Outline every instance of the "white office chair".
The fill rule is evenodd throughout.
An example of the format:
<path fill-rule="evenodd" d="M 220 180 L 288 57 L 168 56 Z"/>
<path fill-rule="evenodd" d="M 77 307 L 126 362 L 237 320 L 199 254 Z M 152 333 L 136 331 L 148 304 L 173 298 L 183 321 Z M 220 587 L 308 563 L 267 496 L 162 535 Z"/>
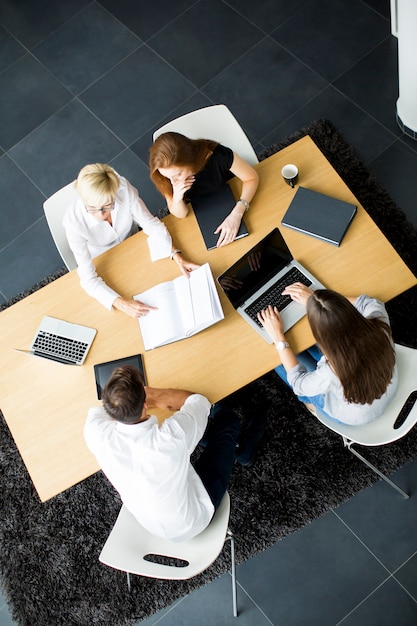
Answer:
<path fill-rule="evenodd" d="M 234 116 L 228 108 L 224 105 L 215 105 L 193 111 L 169 122 L 154 132 L 153 136 L 153 140 L 163 133 L 171 131 L 180 133 L 192 139 L 209 139 L 214 140 L 230 148 L 242 158 L 250 164 L 255 165 L 259 162 L 255 152 L 249 140 Z"/>
<path fill-rule="evenodd" d="M 226 492 L 208 527 L 197 536 L 188 541 L 182 542 L 173 542 L 156 537 L 143 528 L 123 504 L 113 528 L 99 556 L 99 560 L 104 564 L 116 569 L 126 572 L 129 592 L 131 588 L 130 573 L 153 578 L 172 580 L 185 580 L 197 575 L 209 567 L 219 555 L 226 541 L 230 539 L 231 551 L 231 560 L 233 615 L 237 618 L 237 595 L 234 544 L 234 536 L 228 528 L 230 509 L 230 496 Z M 148 561 L 146 557 L 154 558 Z"/>
<path fill-rule="evenodd" d="M 355 426 L 339 423 L 318 413 L 317 418 L 328 428 L 342 436 L 344 445 L 351 452 L 404 497 L 409 499 L 409 495 L 402 490 L 385 475 L 353 448 L 353 443 L 365 446 L 381 446 L 395 441 L 406 435 L 415 425 L 417 421 L 417 374 L 417 350 L 396 344 L 395 346 L 399 378 L 398 390 L 395 397 L 390 402 L 382 416 L 367 424 Z M 401 414 L 401 424 L 395 423 Z M 409 398 L 406 407 L 403 406 Z"/>
<path fill-rule="evenodd" d="M 64 214 L 69 205 L 78 197 L 73 181 L 56 192 L 44 202 L 43 206 L 46 219 L 55 244 L 59 253 L 65 264 L 70 271 L 76 268 L 77 264 L 68 242 L 63 225 L 63 220 Z"/>

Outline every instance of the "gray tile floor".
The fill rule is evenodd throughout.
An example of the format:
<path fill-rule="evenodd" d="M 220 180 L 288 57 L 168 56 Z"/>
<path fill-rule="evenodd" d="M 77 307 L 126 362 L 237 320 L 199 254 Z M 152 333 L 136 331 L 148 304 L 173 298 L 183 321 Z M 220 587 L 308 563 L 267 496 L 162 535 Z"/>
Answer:
<path fill-rule="evenodd" d="M 416 179 L 417 143 L 403 134 L 395 122 L 395 103 L 398 95 L 396 38 L 391 35 L 389 0 L 256 0 L 159 0 L 135 2 L 128 0 L 60 0 L 3 0 L 0 6 L 0 202 L 2 225 L 0 232 L 0 303 L 26 288 L 62 266 L 45 222 L 42 205 L 46 197 L 75 177 L 82 164 L 107 160 L 136 185 L 153 213 L 162 205 L 148 178 L 147 153 L 153 130 L 169 119 L 198 107 L 223 102 L 231 108 L 258 151 L 317 118 L 330 118 L 417 227 Z M 238 568 L 240 625 L 385 625 L 410 626 L 417 623 L 417 578 L 416 497 L 406 501 L 380 482 Z M 232 624 L 228 574 L 141 624 Z M 398 471 L 398 480 L 415 495 L 417 490 L 417 460 Z M 0 625 L 13 624 L 4 600 L 0 595 Z"/>

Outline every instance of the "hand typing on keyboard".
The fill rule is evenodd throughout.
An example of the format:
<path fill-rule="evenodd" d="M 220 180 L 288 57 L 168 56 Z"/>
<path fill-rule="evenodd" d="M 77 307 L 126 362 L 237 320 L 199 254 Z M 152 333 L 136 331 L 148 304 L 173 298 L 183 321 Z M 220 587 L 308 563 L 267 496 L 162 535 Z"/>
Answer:
<path fill-rule="evenodd" d="M 306 306 L 308 298 L 312 295 L 313 291 L 311 289 L 300 282 L 297 282 L 293 284 L 286 287 L 282 293 L 282 295 L 287 295 L 291 297 L 294 301 Z"/>
<path fill-rule="evenodd" d="M 271 338 L 274 343 L 281 341 L 285 341 L 285 337 L 282 320 L 279 312 L 277 308 L 270 305 L 258 313 L 258 319 L 261 324 L 265 329 Z"/>
<path fill-rule="evenodd" d="M 266 306 L 271 305 L 281 311 L 291 303 L 291 299 L 301 298 L 306 301 L 308 297 L 305 292 L 301 292 L 300 289 L 306 282 L 308 286 L 312 282 L 296 267 L 292 267 L 285 275 L 277 280 L 268 290 L 263 293 L 248 306 L 245 309 L 246 314 L 250 316 L 259 326 L 262 326 L 258 316 L 259 311 L 264 310 Z M 291 292 L 287 294 L 288 285 L 293 288 Z"/>
<path fill-rule="evenodd" d="M 280 314 L 277 307 L 269 305 L 269 306 L 259 312 L 257 315 L 258 320 L 272 338 L 274 342 L 283 340 L 284 336 L 283 325 Z M 305 306 L 306 306 L 308 298 L 312 295 L 313 291 L 302 283 L 299 281 L 288 286 L 283 290 L 282 295 L 288 295 L 295 301 Z"/>

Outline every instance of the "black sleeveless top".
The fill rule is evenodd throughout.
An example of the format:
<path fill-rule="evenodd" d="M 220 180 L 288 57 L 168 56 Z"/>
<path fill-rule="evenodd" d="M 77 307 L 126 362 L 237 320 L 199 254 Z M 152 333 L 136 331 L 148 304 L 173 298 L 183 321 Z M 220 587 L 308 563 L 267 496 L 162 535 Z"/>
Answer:
<path fill-rule="evenodd" d="M 184 200 L 192 202 L 193 198 L 212 193 L 221 186 L 234 175 L 230 171 L 234 157 L 231 149 L 219 144 L 214 150 L 212 154 L 206 163 L 205 168 L 195 175 L 195 180 L 192 186 L 187 192 Z"/>

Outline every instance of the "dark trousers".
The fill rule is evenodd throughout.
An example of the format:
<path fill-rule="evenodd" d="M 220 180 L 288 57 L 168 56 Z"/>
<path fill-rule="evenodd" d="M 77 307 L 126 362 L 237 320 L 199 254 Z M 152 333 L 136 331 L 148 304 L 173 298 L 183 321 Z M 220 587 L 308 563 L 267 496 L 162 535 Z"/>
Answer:
<path fill-rule="evenodd" d="M 207 427 L 204 435 L 205 447 L 193 466 L 200 477 L 216 509 L 217 509 L 227 489 L 235 458 L 236 449 L 240 428 L 240 422 L 239 418 L 228 405 L 226 401 L 222 401 L 212 406 Z"/>

